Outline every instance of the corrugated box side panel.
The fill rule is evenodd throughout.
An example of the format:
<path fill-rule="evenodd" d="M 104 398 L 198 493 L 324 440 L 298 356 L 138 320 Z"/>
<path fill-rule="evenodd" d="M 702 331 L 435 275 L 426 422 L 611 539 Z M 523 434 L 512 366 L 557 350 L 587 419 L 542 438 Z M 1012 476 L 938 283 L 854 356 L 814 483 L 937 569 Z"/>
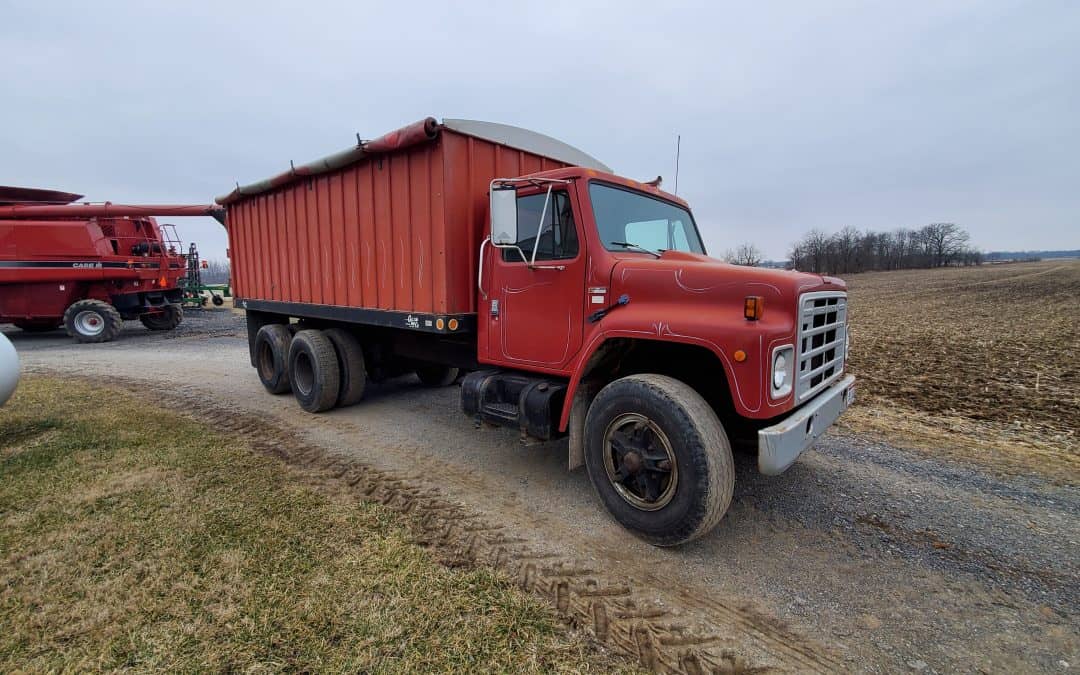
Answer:
<path fill-rule="evenodd" d="M 489 185 L 493 178 L 507 178 L 564 167 L 568 164 L 444 129 L 438 142 L 443 146 L 445 193 L 446 278 L 448 282 L 448 302 L 452 312 L 476 312 L 478 259 L 479 245 L 487 233 L 486 217 Z"/>
<path fill-rule="evenodd" d="M 557 161 L 444 129 L 438 140 L 386 155 L 373 157 L 358 164 L 242 200 L 229 207 L 230 237 L 238 296 L 246 298 L 403 311 L 448 314 L 476 312 L 477 252 L 486 231 L 487 194 L 490 181 L 497 177 L 511 177 L 568 166 Z"/>
<path fill-rule="evenodd" d="M 275 191 L 250 197 L 230 206 L 230 229 L 238 295 L 247 298 L 404 311 L 451 313 L 467 311 L 470 305 L 448 301 L 442 147 L 437 141 L 350 166 L 339 171 L 291 184 Z"/>

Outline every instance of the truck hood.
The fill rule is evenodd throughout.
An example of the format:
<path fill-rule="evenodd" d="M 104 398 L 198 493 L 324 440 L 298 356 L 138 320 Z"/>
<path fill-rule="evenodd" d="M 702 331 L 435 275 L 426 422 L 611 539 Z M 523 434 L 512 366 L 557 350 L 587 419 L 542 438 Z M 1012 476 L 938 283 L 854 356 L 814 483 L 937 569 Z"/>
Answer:
<path fill-rule="evenodd" d="M 846 284 L 839 278 L 801 272 L 734 265 L 703 255 L 679 251 L 665 251 L 657 258 L 636 255 L 624 257 L 613 267 L 611 282 L 613 291 L 629 293 L 641 282 L 650 277 L 672 277 L 676 288 L 693 295 L 730 292 L 737 294 L 742 287 L 746 295 L 771 295 L 794 300 L 800 293 L 823 290 L 846 291 Z M 743 296 L 737 296 L 740 303 Z"/>

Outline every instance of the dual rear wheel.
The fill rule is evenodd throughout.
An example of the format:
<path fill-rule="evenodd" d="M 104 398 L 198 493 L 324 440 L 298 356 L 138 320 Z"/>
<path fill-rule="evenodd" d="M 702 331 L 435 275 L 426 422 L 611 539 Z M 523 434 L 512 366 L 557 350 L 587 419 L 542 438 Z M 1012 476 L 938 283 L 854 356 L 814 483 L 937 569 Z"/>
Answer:
<path fill-rule="evenodd" d="M 324 411 L 347 401 L 354 403 L 362 396 L 366 377 L 362 353 L 354 338 L 343 331 L 332 340 L 327 331 L 308 329 L 293 331 L 293 326 L 282 324 L 271 324 L 261 327 L 255 337 L 254 352 L 255 366 L 263 386 L 272 394 L 282 394 L 291 391 L 302 408 L 311 413 Z M 334 340 L 344 345 L 340 361 Z"/>
<path fill-rule="evenodd" d="M 363 347 L 355 335 L 342 328 L 319 329 L 301 329 L 295 324 L 267 324 L 259 329 L 254 338 L 254 363 L 263 386 L 273 394 L 282 394 L 291 390 L 300 406 L 306 411 L 315 413 L 338 407 L 354 405 L 362 399 L 367 388 L 368 376 Z M 447 386 L 458 377 L 458 369 L 434 365 L 417 369 L 416 373 L 421 382 L 428 386 Z"/>

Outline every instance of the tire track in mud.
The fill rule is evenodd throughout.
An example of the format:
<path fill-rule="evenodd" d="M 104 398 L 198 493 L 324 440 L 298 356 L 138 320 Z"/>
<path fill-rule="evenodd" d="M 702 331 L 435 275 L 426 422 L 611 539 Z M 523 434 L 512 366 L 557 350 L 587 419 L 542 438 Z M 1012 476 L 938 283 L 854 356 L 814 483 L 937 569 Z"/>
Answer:
<path fill-rule="evenodd" d="M 843 661 L 823 646 L 793 632 L 750 608 L 735 607 L 713 600 L 659 587 L 613 571 L 602 570 L 539 546 L 445 496 L 441 490 L 349 458 L 338 456 L 310 441 L 284 423 L 244 411 L 222 408 L 206 398 L 207 391 L 192 384 L 157 394 L 160 402 L 218 432 L 242 438 L 256 452 L 274 457 L 299 470 L 317 487 L 346 491 L 366 501 L 378 503 L 397 512 L 417 543 L 428 548 L 437 560 L 449 566 L 485 566 L 500 571 L 525 591 L 546 599 L 571 626 L 587 632 L 605 646 L 639 661 L 641 665 L 655 672 L 694 675 L 699 673 L 834 672 L 846 669 Z M 145 382 L 136 378 L 110 377 L 103 383 L 137 394 L 145 392 Z M 332 427 L 328 421 L 312 414 L 310 425 Z M 38 372 L 70 377 L 70 373 L 34 368 Z M 102 379 L 79 378 L 100 387 Z"/>

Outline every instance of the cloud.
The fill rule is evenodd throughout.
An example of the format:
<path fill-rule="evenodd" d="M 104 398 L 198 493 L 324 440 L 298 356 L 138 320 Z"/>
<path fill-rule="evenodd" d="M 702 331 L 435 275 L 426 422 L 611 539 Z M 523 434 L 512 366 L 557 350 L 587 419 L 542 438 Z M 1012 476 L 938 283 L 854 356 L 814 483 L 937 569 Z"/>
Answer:
<path fill-rule="evenodd" d="M 0 184 L 46 186 L 82 192 L 97 200 L 204 202 L 232 187 L 345 147 L 357 133 L 369 138 L 427 115 L 484 119 L 532 128 L 580 147 L 632 178 L 665 177 L 665 187 L 673 188 L 675 135 L 683 136 L 678 192 L 690 201 L 712 253 L 751 240 L 776 259 L 808 228 L 890 228 L 943 220 L 961 223 L 983 249 L 1080 247 L 1080 192 L 1073 183 L 1080 170 L 1080 6 L 1070 3 L 995 2 L 906 5 L 887 3 L 760 3 L 756 5 L 560 2 L 522 5 L 390 3 L 96 3 L 92 6 L 7 5 L 0 28 L 4 129 L 0 134 Z M 178 224 L 212 258 L 224 253 L 225 234 L 213 221 Z"/>

